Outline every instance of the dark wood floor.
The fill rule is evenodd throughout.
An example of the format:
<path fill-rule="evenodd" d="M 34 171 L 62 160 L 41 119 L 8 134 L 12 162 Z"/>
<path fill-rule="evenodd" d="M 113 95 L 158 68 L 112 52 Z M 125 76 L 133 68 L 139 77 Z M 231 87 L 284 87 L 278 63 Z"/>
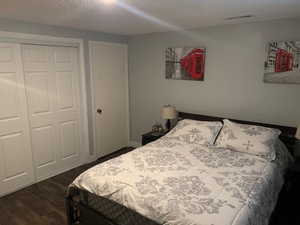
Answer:
<path fill-rule="evenodd" d="M 84 171 L 95 165 L 112 158 L 130 151 L 134 148 L 124 148 L 109 156 L 100 159 L 92 163 L 82 166 L 36 184 L 4 197 L 0 198 L 0 225 L 66 225 L 67 223 L 65 212 L 65 204 L 64 199 L 67 187 L 76 177 Z M 299 209 L 292 204 L 291 207 L 282 206 L 275 215 L 278 215 L 276 219 L 271 225 L 299 225 L 299 213 L 295 212 Z"/>
<path fill-rule="evenodd" d="M 0 225 L 66 225 L 67 221 L 65 211 L 65 204 L 64 199 L 67 187 L 79 174 L 93 166 L 109 159 L 132 150 L 134 148 L 124 148 L 107 157 L 104 157 L 92 163 L 82 166 L 46 180 L 4 197 L 0 198 Z"/>

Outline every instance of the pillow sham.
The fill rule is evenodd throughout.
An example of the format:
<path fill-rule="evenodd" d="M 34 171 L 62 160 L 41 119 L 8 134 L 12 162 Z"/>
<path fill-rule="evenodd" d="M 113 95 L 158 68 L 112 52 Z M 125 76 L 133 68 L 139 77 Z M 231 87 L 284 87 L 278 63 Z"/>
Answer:
<path fill-rule="evenodd" d="M 167 137 L 179 140 L 189 144 L 208 145 L 213 145 L 217 136 L 221 129 L 223 125 L 221 122 L 199 121 L 187 119 L 186 119 L 179 121 L 177 124 L 166 136 Z"/>
<path fill-rule="evenodd" d="M 217 139 L 216 143 L 216 147 L 223 148 L 227 148 L 236 151 L 243 152 L 254 155 L 262 156 L 267 159 L 272 160 L 276 158 L 275 144 L 277 139 L 281 132 L 280 130 L 258 126 L 243 124 L 236 123 L 225 119 L 223 127 Z"/>

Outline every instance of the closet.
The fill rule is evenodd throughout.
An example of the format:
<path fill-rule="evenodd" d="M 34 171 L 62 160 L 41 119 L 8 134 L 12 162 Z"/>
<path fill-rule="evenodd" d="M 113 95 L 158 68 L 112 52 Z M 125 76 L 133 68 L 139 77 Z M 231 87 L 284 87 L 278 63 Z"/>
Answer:
<path fill-rule="evenodd" d="M 72 47 L 44 46 L 40 45 L 0 43 L 0 179 L 0 195 L 12 192 L 30 184 L 47 178 L 74 167 L 80 165 L 80 148 L 82 139 L 81 135 L 80 110 L 79 77 L 78 48 Z"/>

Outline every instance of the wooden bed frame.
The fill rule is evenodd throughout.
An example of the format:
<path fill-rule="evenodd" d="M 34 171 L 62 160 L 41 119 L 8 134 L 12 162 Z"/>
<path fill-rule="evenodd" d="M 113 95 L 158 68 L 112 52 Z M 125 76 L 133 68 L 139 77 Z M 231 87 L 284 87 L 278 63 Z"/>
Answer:
<path fill-rule="evenodd" d="M 78 195 L 78 191 L 75 189 L 71 189 L 71 191 L 66 198 L 66 210 L 68 221 L 68 225 L 74 225 L 78 224 L 83 225 L 117 225 L 110 219 L 101 214 L 95 210 L 84 204 L 79 200 Z M 297 128 L 285 126 L 248 121 L 239 120 L 233 119 L 229 119 L 237 123 L 255 125 L 278 129 L 282 132 L 280 138 L 287 147 L 293 156 L 293 147 L 295 143 L 295 136 Z M 224 118 L 211 116 L 201 115 L 191 113 L 179 112 L 178 115 L 179 120 L 182 119 L 190 119 L 202 121 L 223 121 Z"/>

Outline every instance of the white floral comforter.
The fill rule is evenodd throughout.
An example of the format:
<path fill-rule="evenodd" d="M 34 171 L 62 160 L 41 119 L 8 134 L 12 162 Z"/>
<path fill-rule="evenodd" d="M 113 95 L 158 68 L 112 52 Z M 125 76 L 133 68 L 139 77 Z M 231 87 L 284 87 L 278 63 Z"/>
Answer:
<path fill-rule="evenodd" d="M 277 161 L 270 162 L 262 158 L 244 153 L 228 150 L 189 144 L 166 136 L 157 141 L 114 159 L 98 165 L 81 174 L 72 184 L 79 188 L 109 199 L 123 205 L 160 224 L 175 225 L 266 225 L 276 202 L 278 194 L 283 184 L 283 172 L 290 161 L 288 153 L 281 142 L 277 144 Z"/>

